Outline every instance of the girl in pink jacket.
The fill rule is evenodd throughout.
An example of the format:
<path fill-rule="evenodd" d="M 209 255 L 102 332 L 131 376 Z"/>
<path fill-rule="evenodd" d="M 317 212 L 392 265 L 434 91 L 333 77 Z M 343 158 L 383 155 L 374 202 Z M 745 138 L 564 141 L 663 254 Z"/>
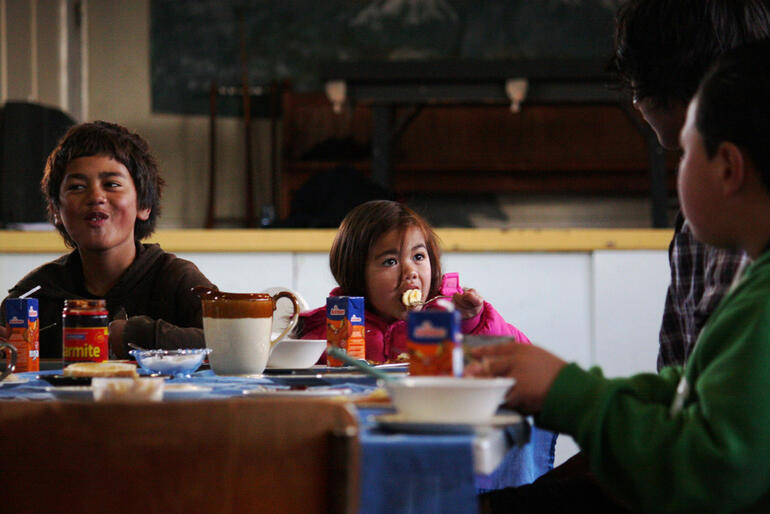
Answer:
<path fill-rule="evenodd" d="M 509 336 L 522 343 L 529 343 L 528 338 L 514 326 L 507 323 L 497 311 L 474 290 L 460 288 L 457 273 L 441 274 L 439 239 L 426 220 L 407 207 L 397 202 L 384 200 L 375 200 L 357 206 L 343 219 L 329 254 L 331 271 L 340 286 L 330 291 L 332 296 L 361 296 L 365 297 L 366 359 L 377 364 L 395 359 L 407 349 L 406 317 L 410 309 L 420 309 L 422 305 L 406 306 L 402 300 L 405 292 L 416 289 L 423 303 L 438 296 L 450 299 L 462 317 L 461 331 L 466 334 Z M 326 339 L 326 315 L 325 306 L 301 314 L 295 333 L 299 337 L 307 339 Z"/>

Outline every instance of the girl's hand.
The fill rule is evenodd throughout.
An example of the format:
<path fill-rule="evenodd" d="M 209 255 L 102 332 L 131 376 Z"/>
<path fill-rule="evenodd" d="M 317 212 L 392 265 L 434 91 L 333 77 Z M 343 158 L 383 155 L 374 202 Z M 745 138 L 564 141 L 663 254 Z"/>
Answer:
<path fill-rule="evenodd" d="M 462 320 L 470 319 L 479 315 L 482 311 L 484 300 L 474 289 L 465 289 L 463 293 L 455 293 L 452 298 L 455 308 L 460 312 Z"/>
<path fill-rule="evenodd" d="M 474 360 L 465 367 L 464 374 L 470 376 L 488 377 L 503 376 L 516 378 L 516 382 L 506 395 L 506 404 L 526 414 L 533 414 L 540 411 L 553 382 L 566 364 L 566 362 L 547 351 L 534 345 L 514 343 L 500 344 L 473 348 L 470 353 Z"/>

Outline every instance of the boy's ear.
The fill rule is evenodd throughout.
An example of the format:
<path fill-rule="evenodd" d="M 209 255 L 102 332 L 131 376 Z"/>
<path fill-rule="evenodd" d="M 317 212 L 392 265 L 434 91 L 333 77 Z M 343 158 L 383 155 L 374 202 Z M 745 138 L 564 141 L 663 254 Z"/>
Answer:
<path fill-rule="evenodd" d="M 137 218 L 142 221 L 147 221 L 149 218 L 151 212 L 151 208 L 144 208 L 146 209 L 141 209 L 137 211 Z"/>
<path fill-rule="evenodd" d="M 729 142 L 723 142 L 718 146 L 717 155 L 723 163 L 721 170 L 721 177 L 723 185 L 723 192 L 728 195 L 737 193 L 741 189 L 745 182 L 746 164 L 743 153 L 739 147 L 733 143 Z"/>

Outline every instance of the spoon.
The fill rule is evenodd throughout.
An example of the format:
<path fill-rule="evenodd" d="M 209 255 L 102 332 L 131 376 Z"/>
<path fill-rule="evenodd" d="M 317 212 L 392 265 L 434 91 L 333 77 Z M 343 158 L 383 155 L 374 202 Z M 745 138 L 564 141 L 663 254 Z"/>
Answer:
<path fill-rule="evenodd" d="M 425 301 L 420 301 L 409 305 L 406 307 L 423 307 L 429 304 L 434 302 L 438 302 L 442 305 L 448 310 L 453 310 L 454 306 L 451 302 L 451 297 L 439 295 Z"/>
<path fill-rule="evenodd" d="M 445 296 L 436 296 L 426 301 L 421 303 L 420 305 L 424 306 L 430 303 L 431 303 L 442 300 L 449 302 L 451 306 L 451 297 Z"/>
<path fill-rule="evenodd" d="M 148 350 L 133 343 L 129 342 L 128 341 L 127 345 L 136 350 L 144 352 L 144 351 L 148 351 Z"/>
<path fill-rule="evenodd" d="M 364 361 L 350 357 L 344 350 L 334 347 L 327 348 L 327 354 L 346 363 L 358 368 L 368 374 L 385 381 L 392 381 L 397 379 L 391 376 L 387 373 L 375 368 Z"/>

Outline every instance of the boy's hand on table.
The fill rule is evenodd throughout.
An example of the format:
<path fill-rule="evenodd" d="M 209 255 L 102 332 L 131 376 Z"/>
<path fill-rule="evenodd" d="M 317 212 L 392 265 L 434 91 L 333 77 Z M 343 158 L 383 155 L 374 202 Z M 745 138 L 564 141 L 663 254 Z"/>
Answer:
<path fill-rule="evenodd" d="M 496 345 L 484 346 L 471 349 L 470 354 L 474 360 L 464 368 L 467 376 L 488 377 L 502 376 L 515 378 L 516 382 L 506 395 L 506 404 L 526 414 L 533 414 L 539 412 L 555 378 L 566 364 L 566 362 L 547 351 L 534 345 L 527 345 L 515 343 L 505 343 Z"/>
<path fill-rule="evenodd" d="M 463 320 L 472 318 L 479 315 L 483 307 L 483 298 L 473 289 L 466 289 L 461 293 L 455 293 L 452 298 L 455 307 L 460 313 L 461 317 Z"/>

